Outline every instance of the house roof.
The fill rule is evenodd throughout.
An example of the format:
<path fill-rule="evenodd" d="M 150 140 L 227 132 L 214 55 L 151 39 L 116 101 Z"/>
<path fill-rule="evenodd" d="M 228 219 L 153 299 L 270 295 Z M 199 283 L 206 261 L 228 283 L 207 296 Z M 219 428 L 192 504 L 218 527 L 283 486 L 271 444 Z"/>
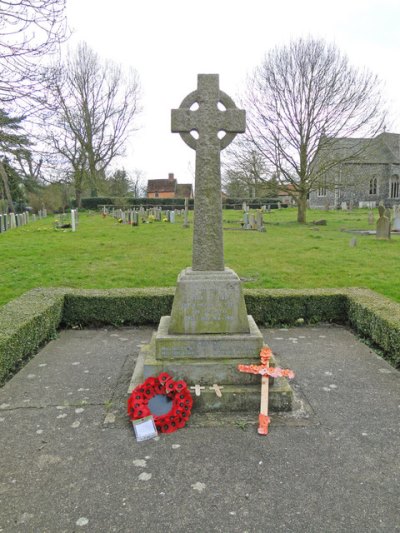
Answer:
<path fill-rule="evenodd" d="M 155 179 L 153 180 L 148 180 L 147 189 L 147 193 L 175 192 L 177 184 L 176 179 Z"/>
<path fill-rule="evenodd" d="M 290 192 L 297 192 L 297 190 L 293 183 L 288 183 L 284 184 L 278 185 L 278 195 L 286 195 Z"/>

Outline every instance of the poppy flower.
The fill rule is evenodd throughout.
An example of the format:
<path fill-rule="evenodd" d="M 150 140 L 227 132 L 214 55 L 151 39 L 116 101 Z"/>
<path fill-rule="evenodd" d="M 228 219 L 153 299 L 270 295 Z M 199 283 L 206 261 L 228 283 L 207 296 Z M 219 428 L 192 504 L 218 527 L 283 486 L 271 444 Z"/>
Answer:
<path fill-rule="evenodd" d="M 170 375 L 166 372 L 163 372 L 159 374 L 158 378 L 159 382 L 164 384 L 170 379 L 172 379 Z"/>
<path fill-rule="evenodd" d="M 185 418 L 179 417 L 178 416 L 177 425 L 177 429 L 179 429 L 183 428 L 186 424 L 187 420 L 183 419 Z"/>
<path fill-rule="evenodd" d="M 148 377 L 145 381 L 143 385 L 146 389 L 146 387 L 155 388 L 158 383 L 159 383 L 158 379 L 154 377 Z"/>
<path fill-rule="evenodd" d="M 179 392 L 187 388 L 185 381 L 181 380 L 179 380 L 174 383 L 174 389 L 178 392 Z"/>
<path fill-rule="evenodd" d="M 260 353 L 260 357 L 262 364 L 266 364 L 268 360 L 272 357 L 273 354 L 271 349 L 269 347 L 265 346 L 261 349 Z"/>
<path fill-rule="evenodd" d="M 145 387 L 144 394 L 143 392 L 143 397 L 147 400 L 149 400 L 155 396 L 155 392 L 154 388 L 150 387 Z"/>
<path fill-rule="evenodd" d="M 163 384 L 161 384 L 157 379 L 157 382 L 154 387 L 156 394 L 161 394 L 165 392 L 165 388 Z"/>
<path fill-rule="evenodd" d="M 190 416 L 191 412 L 190 410 L 183 410 L 181 414 L 181 418 L 186 421 L 187 421 Z"/>
<path fill-rule="evenodd" d="M 134 419 L 138 419 L 143 418 L 150 415 L 151 413 L 147 405 L 144 404 L 133 410 Z"/>
<path fill-rule="evenodd" d="M 165 389 L 167 394 L 169 394 L 175 390 L 175 383 L 173 379 L 169 379 L 165 384 Z"/>
<path fill-rule="evenodd" d="M 164 433 L 171 433 L 177 430 L 177 425 L 175 421 L 170 419 L 168 419 L 163 422 L 163 423 L 161 431 Z"/>

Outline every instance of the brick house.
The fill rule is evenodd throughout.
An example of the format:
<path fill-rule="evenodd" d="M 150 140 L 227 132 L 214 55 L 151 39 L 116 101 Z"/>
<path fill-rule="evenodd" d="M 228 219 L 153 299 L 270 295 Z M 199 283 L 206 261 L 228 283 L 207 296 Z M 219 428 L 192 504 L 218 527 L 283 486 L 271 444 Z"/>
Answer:
<path fill-rule="evenodd" d="M 290 205 L 292 206 L 296 204 L 295 197 L 296 196 L 298 195 L 294 185 L 293 185 L 289 183 L 285 185 L 278 185 L 278 190 L 277 195 L 278 199 L 281 203 Z"/>
<path fill-rule="evenodd" d="M 349 205 L 362 207 L 377 206 L 382 200 L 387 208 L 400 203 L 400 134 L 384 132 L 371 139 L 338 138 L 331 143 L 330 152 L 339 160 L 344 160 L 332 168 L 327 172 L 317 188 L 310 192 L 309 199 L 310 208 L 339 207 L 345 202 Z"/>
<path fill-rule="evenodd" d="M 148 180 L 147 187 L 147 197 L 150 198 L 193 198 L 193 188 L 192 184 L 178 184 L 175 178 L 173 173 L 168 173 L 168 179 L 158 179 Z"/>

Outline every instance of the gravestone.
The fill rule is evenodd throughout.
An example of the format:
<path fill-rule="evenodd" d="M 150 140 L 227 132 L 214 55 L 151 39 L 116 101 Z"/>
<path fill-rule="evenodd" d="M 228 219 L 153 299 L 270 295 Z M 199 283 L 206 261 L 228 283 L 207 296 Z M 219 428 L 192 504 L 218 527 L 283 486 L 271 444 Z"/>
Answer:
<path fill-rule="evenodd" d="M 400 231 L 400 205 L 396 205 L 394 206 L 393 207 L 393 219 L 392 230 L 395 231 Z"/>
<path fill-rule="evenodd" d="M 199 74 L 198 79 L 198 88 L 186 97 L 179 108 L 171 111 L 172 132 L 179 133 L 186 144 L 196 151 L 195 190 L 192 266 L 185 269 L 179 274 L 170 317 L 163 316 L 150 344 L 141 349 L 130 387 L 130 391 L 146 377 L 166 371 L 176 378 L 183 379 L 191 386 L 203 386 L 201 397 L 195 397 L 195 409 L 207 411 L 259 409 L 260 384 L 248 375 L 237 371 L 238 362 L 258 363 L 260 350 L 263 345 L 263 337 L 254 320 L 247 312 L 240 279 L 235 272 L 224 265 L 220 161 L 220 153 L 234 138 L 236 134 L 245 132 L 245 111 L 238 109 L 231 98 L 219 89 L 219 76 Z M 287 382 L 282 382 L 272 397 L 272 410 L 291 410 L 293 393 Z M 222 398 L 215 394 L 215 384 L 223 386 Z M 197 131 L 197 139 L 190 134 L 193 130 Z M 218 135 L 220 131 L 226 132 L 222 139 Z"/>
<path fill-rule="evenodd" d="M 347 202 L 342 202 L 341 204 L 341 208 L 342 210 L 346 210 L 348 209 Z"/>
<path fill-rule="evenodd" d="M 72 232 L 75 232 L 76 230 L 76 211 L 77 210 L 73 209 L 71 211 L 71 224 Z"/>
<path fill-rule="evenodd" d="M 169 219 L 170 223 L 175 223 L 175 211 L 173 210 L 171 211 L 170 211 L 169 215 Z"/>
<path fill-rule="evenodd" d="M 376 225 L 376 238 L 379 239 L 390 239 L 390 233 L 391 231 L 390 222 L 389 218 L 385 216 L 385 210 L 384 206 L 380 205 L 378 209 L 379 213 L 379 218 Z"/>
<path fill-rule="evenodd" d="M 256 229 L 256 223 L 255 216 L 252 212 L 249 216 L 249 223 L 250 229 Z"/>
<path fill-rule="evenodd" d="M 184 228 L 188 228 L 189 227 L 188 216 L 188 208 L 189 200 L 186 196 L 185 201 L 184 217 L 184 221 L 183 226 Z"/>
<path fill-rule="evenodd" d="M 244 212 L 243 215 L 243 225 L 244 229 L 248 229 L 250 228 L 249 221 L 249 214 L 246 212 Z"/>
<path fill-rule="evenodd" d="M 374 215 L 373 211 L 369 211 L 368 216 L 368 223 L 369 225 L 373 225 L 375 221 L 374 219 Z"/>
<path fill-rule="evenodd" d="M 263 216 L 263 212 L 262 210 L 258 210 L 256 213 L 256 224 L 257 230 L 261 232 L 265 232 L 265 229 Z"/>

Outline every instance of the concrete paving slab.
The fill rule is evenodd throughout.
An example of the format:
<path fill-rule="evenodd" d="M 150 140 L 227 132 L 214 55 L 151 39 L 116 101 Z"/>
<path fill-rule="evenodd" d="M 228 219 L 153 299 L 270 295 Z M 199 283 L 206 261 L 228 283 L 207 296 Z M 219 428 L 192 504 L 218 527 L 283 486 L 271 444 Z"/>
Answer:
<path fill-rule="evenodd" d="M 344 327 L 325 327 L 263 330 L 264 337 L 277 355 L 280 364 L 296 371 L 295 386 L 299 398 L 303 398 L 308 408 L 301 414 L 273 419 L 268 437 L 258 436 L 255 424 L 242 424 L 240 417 L 204 423 L 205 417 L 194 415 L 188 428 L 138 444 L 125 414 L 126 392 L 140 345 L 150 339 L 152 328 L 132 328 L 62 332 L 0 390 L 0 532 L 159 532 L 327 532 L 399 532 L 399 454 L 400 374 Z M 80 369 L 83 364 L 90 377 Z"/>

